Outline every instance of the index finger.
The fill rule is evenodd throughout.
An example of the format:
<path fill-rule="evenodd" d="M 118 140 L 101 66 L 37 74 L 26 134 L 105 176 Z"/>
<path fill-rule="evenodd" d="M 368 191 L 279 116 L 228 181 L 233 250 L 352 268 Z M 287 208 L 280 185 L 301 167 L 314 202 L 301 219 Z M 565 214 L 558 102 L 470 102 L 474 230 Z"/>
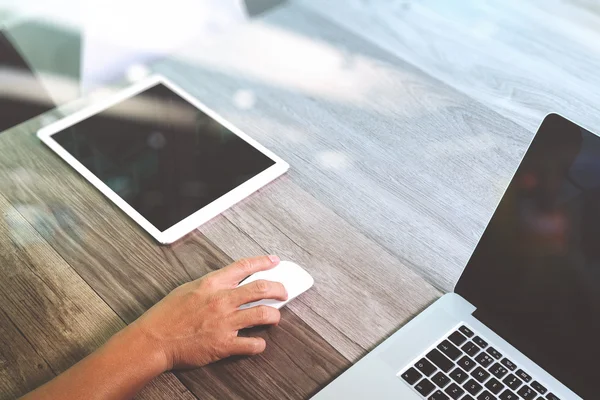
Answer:
<path fill-rule="evenodd" d="M 263 256 L 238 260 L 232 264 L 219 270 L 215 275 L 218 279 L 227 284 L 237 285 L 245 278 L 257 272 L 268 270 L 273 268 L 279 264 L 280 260 L 278 256 L 271 255 L 267 256 Z"/>

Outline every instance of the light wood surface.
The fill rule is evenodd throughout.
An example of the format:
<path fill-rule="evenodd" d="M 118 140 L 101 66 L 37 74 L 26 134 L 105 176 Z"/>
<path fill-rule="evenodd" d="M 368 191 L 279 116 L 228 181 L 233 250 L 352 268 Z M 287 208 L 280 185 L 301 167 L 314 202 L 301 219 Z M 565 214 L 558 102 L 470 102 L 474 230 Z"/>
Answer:
<path fill-rule="evenodd" d="M 598 13 L 592 1 L 462 1 L 459 7 L 442 0 L 409 1 L 405 0 L 292 0 L 250 23 L 242 25 L 211 45 L 200 38 L 153 67 L 290 163 L 291 172 L 170 247 L 157 244 L 35 138 L 36 120 L 0 134 L 1 271 L 8 277 L 0 285 L 0 391 L 11 398 L 38 386 L 101 345 L 111 334 L 131 322 L 173 288 L 245 256 L 274 253 L 303 265 L 317 280 L 314 288 L 285 308 L 281 326 L 255 331 L 269 342 L 268 351 L 259 357 L 227 360 L 199 370 L 164 375 L 137 397 L 146 398 L 244 399 L 249 398 L 307 398 L 444 293 L 451 291 L 543 116 L 553 110 L 599 131 Z"/>
<path fill-rule="evenodd" d="M 594 1 L 521 1 L 517 0 L 497 1 L 464 0 L 458 4 L 442 0 L 409 1 L 401 0 L 368 1 L 358 0 L 295 0 L 358 35 L 477 100 L 534 132 L 545 115 L 551 112 L 559 112 L 589 127 L 600 127 L 600 94 L 599 90 L 600 78 L 596 72 L 600 61 L 600 14 Z"/>

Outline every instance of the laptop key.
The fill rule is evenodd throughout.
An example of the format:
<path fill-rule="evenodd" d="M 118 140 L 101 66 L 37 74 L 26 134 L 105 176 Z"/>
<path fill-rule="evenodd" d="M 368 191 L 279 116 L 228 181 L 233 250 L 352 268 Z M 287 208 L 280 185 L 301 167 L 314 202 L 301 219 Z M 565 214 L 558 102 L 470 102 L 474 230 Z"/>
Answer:
<path fill-rule="evenodd" d="M 463 389 L 454 383 L 453 383 L 445 389 L 445 393 L 449 395 L 452 399 L 456 400 L 460 398 L 465 392 Z"/>
<path fill-rule="evenodd" d="M 453 332 L 448 338 L 454 345 L 459 346 L 460 346 L 467 340 L 465 336 L 459 332 L 457 331 Z"/>
<path fill-rule="evenodd" d="M 415 367 L 420 371 L 426 376 L 431 376 L 437 369 L 430 361 L 424 358 L 423 358 L 415 364 Z"/>
<path fill-rule="evenodd" d="M 477 398 L 477 400 L 497 400 L 497 396 L 496 398 L 494 395 L 487 391 L 483 391 Z"/>
<path fill-rule="evenodd" d="M 490 374 L 482 368 L 481 367 L 477 367 L 471 374 L 471 376 L 481 383 L 485 382 L 490 376 Z"/>
<path fill-rule="evenodd" d="M 480 347 L 482 348 L 486 348 L 488 345 L 488 343 L 484 340 L 478 336 L 477 336 L 471 340 Z"/>
<path fill-rule="evenodd" d="M 490 366 L 489 370 L 496 378 L 501 379 L 508 373 L 508 370 L 504 367 L 498 363 L 496 363 L 491 367 Z"/>
<path fill-rule="evenodd" d="M 547 392 L 547 389 L 537 381 L 535 381 L 531 383 L 531 387 L 539 393 L 543 395 L 544 394 Z"/>
<path fill-rule="evenodd" d="M 476 400 L 473 397 L 467 394 L 468 395 L 466 395 L 460 400 Z"/>
<path fill-rule="evenodd" d="M 529 375 L 521 369 L 519 369 L 516 373 L 517 376 L 524 381 L 528 383 L 532 380 L 531 376 Z"/>
<path fill-rule="evenodd" d="M 418 380 L 422 378 L 422 374 L 416 370 L 417 369 L 411 367 L 401 375 L 402 379 L 403 379 L 408 383 L 413 386 Z"/>
<path fill-rule="evenodd" d="M 427 359 L 428 359 L 440 369 L 445 372 L 450 371 L 454 367 L 454 363 L 451 361 L 438 350 L 437 349 L 433 349 L 426 355 Z"/>
<path fill-rule="evenodd" d="M 486 368 L 495 361 L 494 360 L 494 359 L 486 353 L 481 352 L 477 357 L 476 355 L 475 360 L 485 368 Z"/>
<path fill-rule="evenodd" d="M 495 394 L 499 394 L 504 388 L 504 385 L 496 379 L 492 378 L 485 383 L 485 387 L 491 392 Z"/>
<path fill-rule="evenodd" d="M 462 346 L 462 350 L 470 356 L 472 357 L 476 355 L 481 349 L 476 345 L 472 342 L 467 342 L 466 344 Z"/>
<path fill-rule="evenodd" d="M 476 366 L 476 364 L 473 360 L 466 356 L 463 356 L 457 363 L 459 366 L 468 372 Z"/>
<path fill-rule="evenodd" d="M 518 396 L 508 389 L 507 389 L 498 397 L 502 400 L 518 400 L 519 398 Z"/>
<path fill-rule="evenodd" d="M 494 348 L 493 347 L 489 347 L 486 351 L 493 357 L 497 360 L 501 359 L 503 355 Z"/>
<path fill-rule="evenodd" d="M 441 390 L 437 390 L 427 399 L 430 400 L 448 400 L 449 398 L 448 396 L 444 394 Z"/>
<path fill-rule="evenodd" d="M 515 391 L 521 386 L 523 382 L 513 374 L 509 374 L 503 381 L 509 388 Z"/>
<path fill-rule="evenodd" d="M 472 337 L 474 334 L 470 329 L 465 326 L 461 326 L 458 330 L 468 338 Z"/>
<path fill-rule="evenodd" d="M 421 394 L 421 395 L 426 396 L 430 394 L 435 388 L 435 385 L 430 381 L 426 378 L 422 380 L 414 386 L 415 390 Z"/>
<path fill-rule="evenodd" d="M 528 400 L 533 399 L 538 396 L 537 395 L 537 394 L 534 390 L 527 386 L 524 386 L 516 393 L 520 396 L 525 400 Z"/>
<path fill-rule="evenodd" d="M 459 358 L 462 354 L 462 352 L 451 343 L 447 340 L 444 340 L 436 347 L 449 358 L 452 360 L 455 360 Z"/>
<path fill-rule="evenodd" d="M 470 379 L 467 383 L 463 385 L 463 388 L 469 393 L 474 396 L 478 394 L 483 388 L 478 382 L 473 379 Z"/>
<path fill-rule="evenodd" d="M 552 393 L 548 393 L 546 396 L 546 399 L 549 400 L 560 400 L 557 396 Z"/>
<path fill-rule="evenodd" d="M 451 378 L 459 384 L 462 384 L 468 377 L 467 373 L 461 369 L 462 368 L 457 367 L 449 374 Z"/>
<path fill-rule="evenodd" d="M 450 380 L 446 375 L 441 372 L 436 373 L 431 379 L 431 381 L 435 383 L 438 387 L 443 388 L 450 382 Z"/>
<path fill-rule="evenodd" d="M 515 364 L 511 361 L 506 358 L 505 358 L 501 361 L 502 365 L 503 365 L 511 371 L 515 371 L 517 368 Z"/>

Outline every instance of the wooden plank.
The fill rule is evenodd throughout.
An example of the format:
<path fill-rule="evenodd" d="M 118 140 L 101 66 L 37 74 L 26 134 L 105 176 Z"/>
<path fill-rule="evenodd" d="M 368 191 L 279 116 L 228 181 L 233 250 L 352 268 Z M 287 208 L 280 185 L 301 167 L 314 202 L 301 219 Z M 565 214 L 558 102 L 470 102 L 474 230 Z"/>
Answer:
<path fill-rule="evenodd" d="M 166 75 L 290 163 L 296 184 L 363 234 L 441 290 L 451 291 L 532 137 L 531 133 L 470 98 L 443 84 L 390 54 L 298 5 L 291 4 L 268 14 L 261 22 L 244 26 L 209 51 L 194 44 L 156 67 L 157 71 Z M 252 94 L 255 104 L 250 108 L 239 108 L 235 100 L 239 92 Z"/>
<path fill-rule="evenodd" d="M 2 276 L 0 283 L 0 316 L 6 316 L 2 320 L 2 341 L 11 346 L 2 346 L 2 369 L 7 371 L 0 374 L 0 386 L 3 396 L 20 396 L 68 368 L 103 344 L 112 335 L 124 327 L 124 323 L 50 246 L 44 239 L 21 215 L 18 208 L 12 207 L 4 197 L 0 195 L 0 272 Z M 137 398 L 142 399 L 162 399 L 165 395 L 178 399 L 190 399 L 194 398 L 172 374 L 165 374 L 142 391 Z"/>
<path fill-rule="evenodd" d="M 548 8 L 546 3 L 519 1 L 465 1 L 458 7 L 448 1 L 436 0 L 409 3 L 399 0 L 375 1 L 350 0 L 342 1 L 295 0 L 376 45 L 409 62 L 429 74 L 463 92 L 530 130 L 535 131 L 544 116 L 550 112 L 559 112 L 590 127 L 600 127 L 598 80 L 596 73 L 598 33 L 588 29 L 582 34 L 583 27 L 560 20 L 562 15 L 556 7 L 550 12 L 540 10 Z M 567 7 L 560 4 L 560 11 Z"/>
<path fill-rule="evenodd" d="M 0 308 L 0 399 L 5 400 L 14 399 L 33 390 L 42 384 L 54 377 L 55 375 L 43 358 L 40 356 L 3 311 Z"/>
<path fill-rule="evenodd" d="M 6 191 L 6 195 L 36 229 L 122 319 L 130 323 L 168 292 L 179 285 L 230 263 L 232 260 L 199 233 L 193 234 L 171 247 L 159 246 L 66 165 L 34 138 L 30 131 L 10 131 L 0 138 L 0 152 L 10 147 L 14 150 L 11 155 L 0 161 L 0 168 L 8 179 L 0 184 Z M 224 375 L 222 365 L 177 374 L 198 397 L 207 398 L 207 387 L 232 388 L 222 393 L 211 391 L 213 398 L 239 398 L 240 393 L 253 393 L 255 398 L 303 398 L 321 387 L 348 366 L 348 361 L 291 311 L 285 311 L 283 321 L 278 328 L 264 329 L 259 332 L 270 337 L 268 353 L 250 360 L 228 361 Z M 290 354 L 300 353 L 295 363 L 289 364 Z M 290 390 L 290 382 L 299 382 L 294 390 Z M 272 371 L 286 372 L 276 374 Z M 253 382 L 249 388 L 247 382 Z"/>

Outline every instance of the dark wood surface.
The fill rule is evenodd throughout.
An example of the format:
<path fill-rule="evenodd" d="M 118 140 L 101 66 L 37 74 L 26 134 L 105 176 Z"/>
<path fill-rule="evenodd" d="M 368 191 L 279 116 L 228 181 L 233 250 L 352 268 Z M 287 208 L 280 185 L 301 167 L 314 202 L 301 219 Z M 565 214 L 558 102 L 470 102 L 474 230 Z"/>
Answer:
<path fill-rule="evenodd" d="M 162 375 L 137 396 L 141 399 L 203 399 L 308 398 L 453 286 L 545 112 L 562 111 L 592 127 L 599 120 L 593 104 L 598 93 L 583 83 L 596 84 L 594 56 L 584 57 L 586 42 L 564 33 L 575 23 L 590 31 L 597 16 L 588 2 L 551 2 L 547 10 L 530 1 L 487 2 L 465 1 L 463 8 L 449 9 L 442 0 L 339 1 L 293 0 L 220 38 L 218 43 L 193 42 L 154 67 L 290 163 L 289 173 L 173 245 L 161 247 L 38 140 L 34 134 L 47 115 L 0 134 L 0 399 L 12 399 L 40 385 L 97 348 L 175 287 L 246 256 L 271 253 L 300 263 L 315 277 L 315 287 L 284 308 L 281 326 L 253 330 L 268 340 L 267 352 L 257 357 L 229 359 L 201 369 Z M 566 45 L 572 63 L 557 56 Z M 543 18 L 527 19 L 537 11 Z M 553 35 L 536 35 L 536 29 Z"/>
<path fill-rule="evenodd" d="M 0 265 L 2 276 L 0 283 L 0 310 L 2 338 L 0 353 L 0 398 L 11 399 L 26 393 L 65 370 L 98 347 L 112 335 L 125 326 L 123 321 L 65 261 L 44 239 L 22 213 L 27 214 L 22 203 L 16 207 L 9 204 L 5 197 L 0 196 Z M 138 398 L 163 399 L 165 391 L 171 393 L 169 398 L 184 399 L 194 398 L 172 374 L 164 374 L 141 392 Z"/>

